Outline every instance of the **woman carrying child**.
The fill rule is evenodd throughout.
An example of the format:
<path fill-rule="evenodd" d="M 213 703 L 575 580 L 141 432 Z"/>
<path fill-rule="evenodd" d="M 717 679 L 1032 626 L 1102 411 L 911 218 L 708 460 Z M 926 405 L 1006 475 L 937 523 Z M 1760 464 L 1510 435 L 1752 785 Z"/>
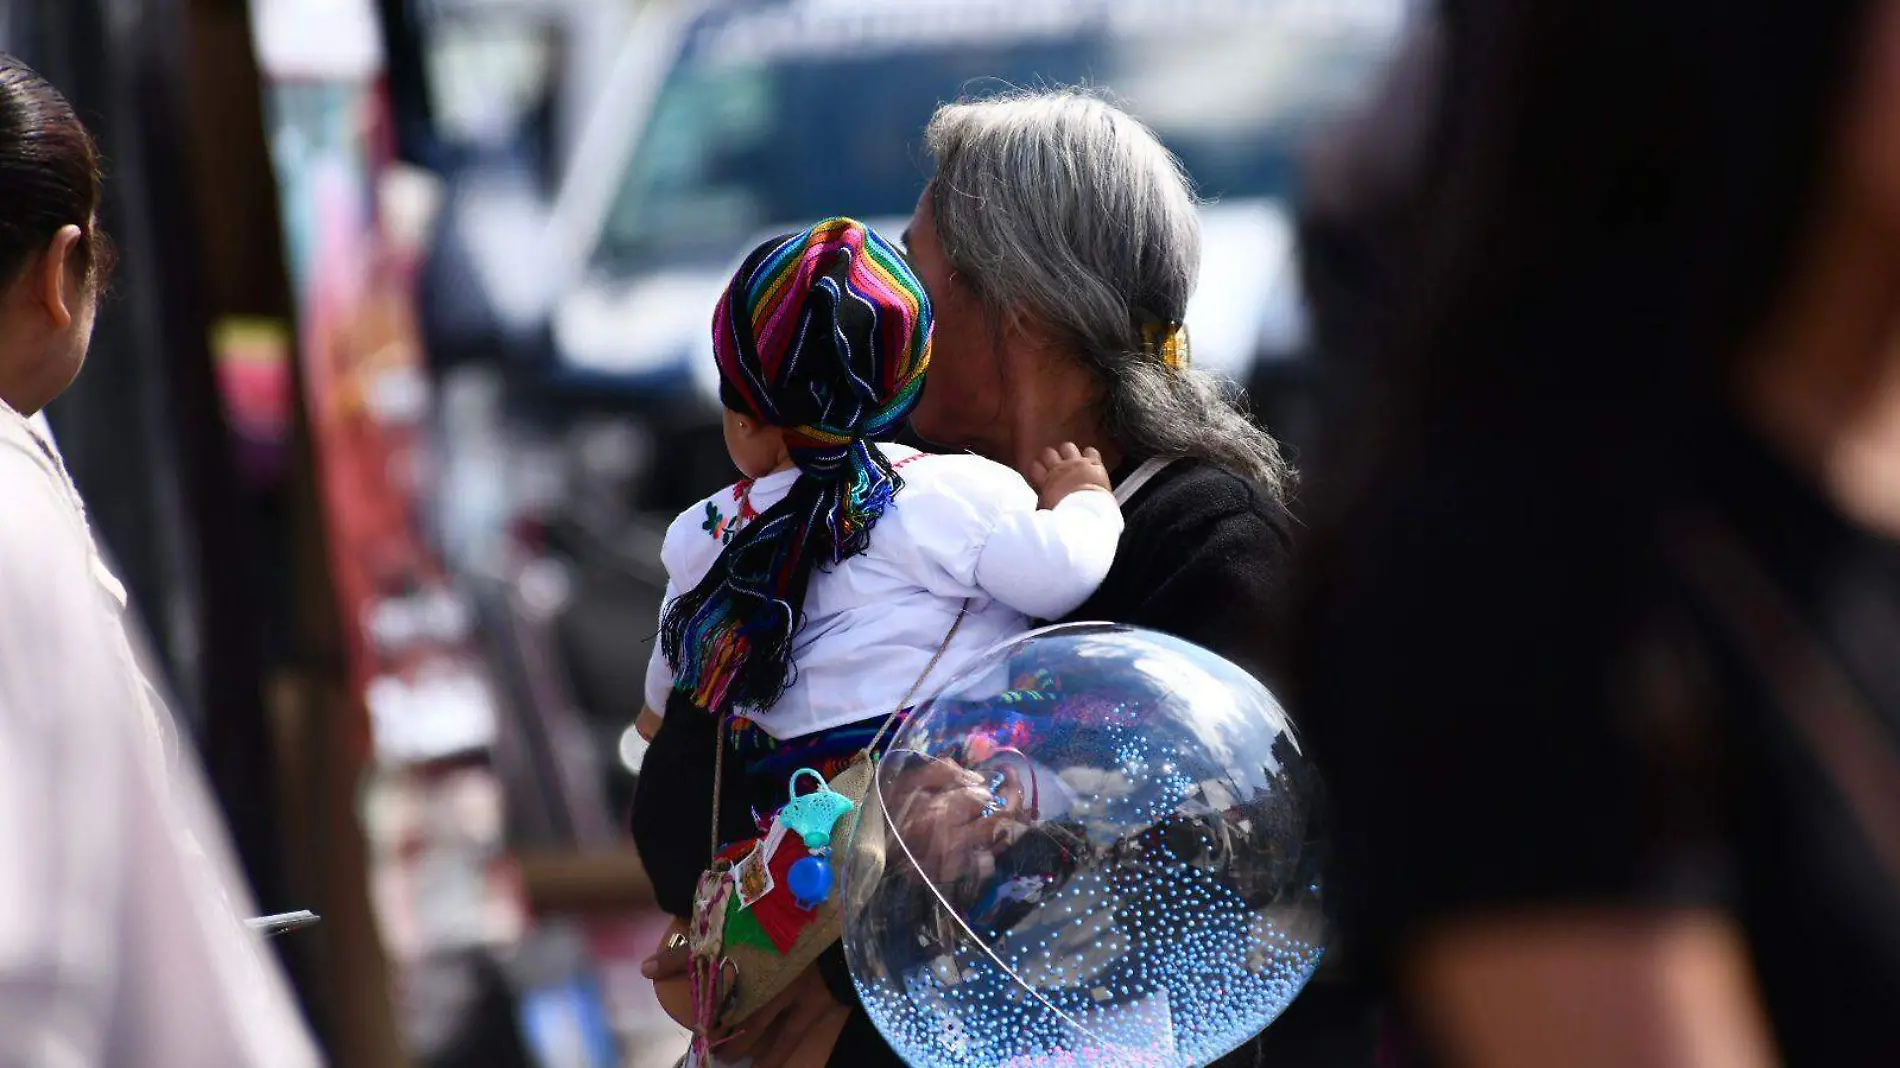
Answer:
<path fill-rule="evenodd" d="M 1113 563 L 1123 522 L 1098 455 L 1072 446 L 1053 447 L 1032 472 L 1037 489 L 1012 469 L 974 455 L 928 455 L 889 442 L 905 423 L 921 391 L 931 349 L 931 304 L 901 255 L 882 238 L 850 219 L 831 219 L 759 246 L 741 265 L 716 312 L 713 325 L 729 452 L 744 478 L 688 509 L 669 529 L 662 552 L 670 583 L 649 671 L 643 729 L 653 736 L 635 805 L 633 831 L 663 909 L 687 916 L 711 845 L 757 839 L 803 768 L 828 778 L 884 732 L 928 677 L 942 681 L 990 645 L 1073 611 L 1094 594 Z M 721 1057 L 742 1057 L 754 1048 L 741 1037 Z M 795 1046 L 797 1036 L 777 1033 L 773 1047 Z"/>
<path fill-rule="evenodd" d="M 1273 438 L 1250 420 L 1221 381 L 1192 367 L 1183 322 L 1200 266 L 1200 233 L 1195 201 L 1179 165 L 1148 129 L 1116 107 L 1080 91 L 1050 90 L 949 105 L 937 112 L 924 136 L 936 169 L 906 232 L 907 254 L 934 310 L 936 330 L 930 385 L 911 416 L 915 431 L 934 442 L 983 455 L 1032 478 L 1066 442 L 1104 459 L 1125 524 L 1111 568 L 1092 597 L 1050 621 L 1099 620 L 1153 628 L 1193 641 L 1263 673 L 1275 654 L 1292 524 L 1283 500 L 1295 478 Z M 1317 980 L 1261 1040 L 1235 1053 L 1235 1063 L 1362 1065 L 1371 1063 L 1371 1013 L 1354 993 Z M 808 1036 L 855 1001 L 835 954 L 802 977 L 749 1036 L 758 1068 L 786 1064 L 784 1035 Z M 831 1064 L 898 1065 L 861 1011 L 848 1013 Z M 985 792 L 946 777 L 946 837 L 966 833 L 951 823 L 984 819 Z M 683 955 L 665 951 L 650 961 L 649 974 L 675 974 Z"/>

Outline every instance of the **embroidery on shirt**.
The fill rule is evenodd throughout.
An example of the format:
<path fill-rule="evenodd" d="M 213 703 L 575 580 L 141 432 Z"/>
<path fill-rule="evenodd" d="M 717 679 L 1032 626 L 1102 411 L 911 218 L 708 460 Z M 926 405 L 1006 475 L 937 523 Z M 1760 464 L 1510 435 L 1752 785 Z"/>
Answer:
<path fill-rule="evenodd" d="M 737 526 L 736 517 L 725 516 L 713 502 L 709 501 L 704 504 L 706 514 L 701 527 L 714 540 L 723 543 L 729 542 Z"/>
<path fill-rule="evenodd" d="M 714 540 L 723 544 L 728 544 L 745 524 L 759 516 L 750 499 L 750 492 L 754 480 L 746 479 L 731 487 L 735 505 L 734 515 L 726 515 L 710 500 L 705 503 L 705 516 L 701 528 Z"/>

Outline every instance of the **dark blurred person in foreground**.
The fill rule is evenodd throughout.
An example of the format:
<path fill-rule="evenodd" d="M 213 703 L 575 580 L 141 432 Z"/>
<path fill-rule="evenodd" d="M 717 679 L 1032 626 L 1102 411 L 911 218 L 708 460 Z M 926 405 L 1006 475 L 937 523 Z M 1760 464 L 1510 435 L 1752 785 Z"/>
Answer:
<path fill-rule="evenodd" d="M 1315 518 L 1298 711 L 1322 748 L 1340 807 L 1341 874 L 1355 943 L 1403 1008 L 1422 1061 L 1457 1066 L 1900 1064 L 1900 323 L 1900 4 L 1545 0 L 1455 5 L 1442 165 L 1372 406 L 1345 436 L 1369 448 Z"/>
<path fill-rule="evenodd" d="M 187 754 L 167 753 L 169 725 L 121 620 L 124 594 L 91 541 L 79 496 L 53 447 L 27 420 L 72 384 L 85 358 L 99 295 L 109 273 L 110 248 L 97 226 L 101 166 L 93 142 L 59 93 L 16 59 L 0 54 L 0 1064 L 77 1068 L 202 1068 L 230 1066 L 302 1068 L 318 1061 L 280 975 L 240 919 L 243 893 L 210 800 Z"/>
<path fill-rule="evenodd" d="M 1315 137 L 1303 161 L 1297 243 L 1302 286 L 1310 313 L 1329 406 L 1351 396 L 1380 348 L 1394 311 L 1393 292 L 1405 281 L 1405 255 L 1418 226 L 1433 210 L 1427 191 L 1438 137 L 1439 86 L 1444 74 L 1444 35 L 1435 7 L 1421 9 L 1371 92 L 1357 106 Z"/>

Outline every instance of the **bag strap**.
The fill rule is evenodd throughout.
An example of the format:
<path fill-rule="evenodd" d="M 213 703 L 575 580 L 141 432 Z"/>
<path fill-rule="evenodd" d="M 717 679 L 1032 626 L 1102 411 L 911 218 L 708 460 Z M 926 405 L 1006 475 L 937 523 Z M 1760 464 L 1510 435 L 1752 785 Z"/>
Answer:
<path fill-rule="evenodd" d="M 1118 505 L 1124 505 L 1154 477 L 1177 461 L 1180 457 L 1158 457 L 1146 460 L 1120 484 L 1113 488 L 1113 495 Z"/>
<path fill-rule="evenodd" d="M 938 666 L 968 615 L 970 599 L 965 598 L 959 607 L 958 612 L 929 662 L 897 706 L 887 716 L 860 755 L 874 758 L 877 745 L 902 713 L 909 708 L 926 681 Z"/>
<path fill-rule="evenodd" d="M 874 756 L 876 747 L 899 716 L 907 709 L 930 676 L 938 666 L 968 615 L 971 599 L 965 598 L 933 656 L 897 706 L 888 714 L 871 740 L 859 755 L 866 758 Z M 718 717 L 715 734 L 715 760 L 713 788 L 711 840 L 709 846 L 709 860 L 717 855 L 719 847 L 720 798 L 722 794 L 723 768 L 728 717 Z"/>
<path fill-rule="evenodd" d="M 1716 612 L 1738 646 L 1761 670 L 1775 700 L 1848 806 L 1896 887 L 1900 889 L 1900 804 L 1900 756 L 1881 720 L 1820 637 L 1802 617 L 1783 588 L 1732 527 L 1706 513 L 1678 518 L 1667 530 L 1665 541 L 1672 559 Z"/>

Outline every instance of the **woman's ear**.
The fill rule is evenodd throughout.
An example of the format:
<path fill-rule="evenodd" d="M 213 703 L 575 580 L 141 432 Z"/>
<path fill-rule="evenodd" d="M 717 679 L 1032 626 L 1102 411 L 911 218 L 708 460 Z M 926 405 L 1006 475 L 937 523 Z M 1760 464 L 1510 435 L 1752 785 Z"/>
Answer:
<path fill-rule="evenodd" d="M 36 280 L 39 299 L 55 330 L 64 330 L 72 324 L 76 310 L 82 307 L 85 275 L 79 264 L 76 250 L 84 235 L 80 227 L 68 224 L 57 231 L 40 259 Z"/>

